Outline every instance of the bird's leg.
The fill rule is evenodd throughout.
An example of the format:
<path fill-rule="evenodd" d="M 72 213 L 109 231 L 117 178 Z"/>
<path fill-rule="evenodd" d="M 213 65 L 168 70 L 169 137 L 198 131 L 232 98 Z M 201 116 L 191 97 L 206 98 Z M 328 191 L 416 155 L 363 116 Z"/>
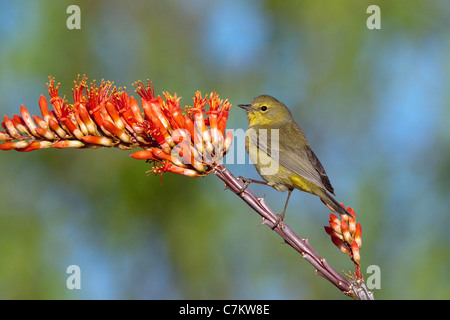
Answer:
<path fill-rule="evenodd" d="M 290 196 L 293 190 L 291 189 L 289 189 L 288 192 L 287 200 L 286 201 L 283 212 L 279 215 L 278 214 L 277 219 L 275 223 L 275 224 L 272 229 L 275 229 L 278 225 L 284 219 L 288 203 Z"/>
<path fill-rule="evenodd" d="M 267 185 L 267 182 L 251 179 L 244 178 L 241 176 L 240 176 L 237 178 L 245 183 L 238 193 L 239 196 L 241 196 L 243 192 L 247 189 L 248 185 L 252 183 L 256 183 L 260 184 Z"/>

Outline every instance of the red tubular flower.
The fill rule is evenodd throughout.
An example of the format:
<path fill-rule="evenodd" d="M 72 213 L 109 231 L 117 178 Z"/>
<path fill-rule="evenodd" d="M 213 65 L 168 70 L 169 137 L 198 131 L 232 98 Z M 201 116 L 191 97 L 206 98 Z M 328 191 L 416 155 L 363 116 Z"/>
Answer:
<path fill-rule="evenodd" d="M 356 271 L 356 275 L 358 278 L 362 278 L 360 271 L 360 249 L 362 244 L 361 239 L 361 227 L 360 223 L 356 223 L 356 218 L 354 210 L 349 207 L 345 209 L 352 215 L 351 217 L 346 215 L 340 217 L 340 220 L 335 214 L 330 214 L 329 226 L 324 226 L 325 230 L 330 236 L 333 243 L 343 252 L 349 255 L 352 260 L 355 264 Z M 341 204 L 344 208 L 346 207 Z"/>
<path fill-rule="evenodd" d="M 146 86 L 140 81 L 135 83 L 136 92 L 141 98 L 142 110 L 136 100 L 121 88 L 115 88 L 111 82 L 102 80 L 98 86 L 94 80 L 88 87 L 86 76 L 78 77 L 72 90 L 74 103 L 70 104 L 58 95 L 59 84 L 55 84 L 54 78 L 50 76 L 47 86 L 53 111 L 49 109 L 47 99 L 41 95 L 39 99 L 39 106 L 42 116 L 32 116 L 23 105 L 20 109 L 20 116 L 16 115 L 12 118 L 5 116 L 1 126 L 6 130 L 0 133 L 0 150 L 30 151 L 48 148 L 87 148 L 114 147 L 127 150 L 140 146 L 143 150 L 131 154 L 133 158 L 146 160 L 155 163 L 151 171 L 155 173 L 173 172 L 191 177 L 203 176 L 209 174 L 219 162 L 231 145 L 233 138 L 231 131 L 225 134 L 226 123 L 231 105 L 227 100 L 222 101 L 215 92 L 203 98 L 200 92 L 195 93 L 193 107 L 180 108 L 180 98 L 167 92 L 163 93 L 164 98 L 155 95 L 153 84 L 148 81 Z M 204 109 L 209 104 L 209 111 Z"/>
<path fill-rule="evenodd" d="M 178 98 L 176 94 L 173 96 L 168 93 L 169 92 L 165 92 L 163 93 L 165 100 L 166 98 L 166 104 L 164 104 L 163 111 L 166 116 L 169 120 L 172 127 L 172 128 L 177 129 L 184 128 L 184 118 L 180 109 L 180 102 L 179 102 L 181 98 Z"/>

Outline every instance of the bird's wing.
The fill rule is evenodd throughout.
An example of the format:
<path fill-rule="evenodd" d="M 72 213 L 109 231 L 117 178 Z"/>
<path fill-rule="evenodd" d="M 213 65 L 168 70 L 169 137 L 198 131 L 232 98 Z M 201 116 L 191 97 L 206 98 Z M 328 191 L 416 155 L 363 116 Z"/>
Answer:
<path fill-rule="evenodd" d="M 294 129 L 296 134 L 292 134 L 283 130 L 278 131 L 279 134 L 283 133 L 291 137 L 301 136 L 303 141 L 297 141 L 294 139 L 283 139 L 287 141 L 280 141 L 280 137 L 279 136 L 276 142 L 271 140 L 277 136 L 273 134 L 269 128 L 267 131 L 256 130 L 250 136 L 253 142 L 258 145 L 259 149 L 267 154 L 282 165 L 296 174 L 302 177 L 324 189 L 334 194 L 334 190 L 326 173 L 325 170 L 317 157 L 307 143 L 302 131 L 298 127 Z"/>

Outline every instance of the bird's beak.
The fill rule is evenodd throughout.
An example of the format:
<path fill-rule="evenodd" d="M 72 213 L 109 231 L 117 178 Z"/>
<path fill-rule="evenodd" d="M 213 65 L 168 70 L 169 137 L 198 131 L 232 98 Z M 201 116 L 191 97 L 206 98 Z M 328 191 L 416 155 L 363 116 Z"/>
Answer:
<path fill-rule="evenodd" d="M 248 112 L 255 110 L 252 106 L 251 104 L 240 104 L 237 106 L 247 111 Z"/>

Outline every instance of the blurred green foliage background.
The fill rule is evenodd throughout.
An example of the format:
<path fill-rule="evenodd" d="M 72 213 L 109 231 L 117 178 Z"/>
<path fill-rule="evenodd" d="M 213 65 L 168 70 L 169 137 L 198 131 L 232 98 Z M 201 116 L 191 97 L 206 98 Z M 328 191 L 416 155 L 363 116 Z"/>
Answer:
<path fill-rule="evenodd" d="M 157 93 L 168 91 L 182 96 L 182 105 L 191 104 L 194 91 L 215 92 L 233 104 L 246 103 L 261 93 L 271 94 L 287 104 L 308 137 L 334 185 L 338 200 L 354 208 L 363 227 L 362 272 L 371 264 L 381 267 L 381 290 L 375 290 L 376 299 L 449 299 L 450 236 L 448 230 L 450 223 L 450 3 L 446 0 L 342 1 L 240 1 L 236 0 L 150 1 L 0 1 L 0 113 L 12 116 L 23 103 L 33 115 L 39 113 L 37 102 L 50 74 L 61 84 L 60 92 L 71 98 L 71 87 L 78 74 L 86 74 L 90 80 L 104 78 L 133 92 L 132 83 L 141 79 L 154 81 Z M 130 158 L 127 151 L 102 149 L 94 150 L 46 150 L 27 153 L 0 152 L 0 299 L 348 299 L 332 285 L 314 274 L 314 269 L 267 227 L 257 227 L 261 219 L 236 196 L 225 190 L 215 175 L 196 179 L 166 173 L 162 178 L 145 175 L 150 165 Z M 316 197 L 296 191 L 291 198 L 286 221 L 301 237 L 305 237 L 337 270 L 352 271 L 351 261 L 334 247 L 322 227 L 328 223 L 328 211 Z M 252 191 L 265 198 L 273 209 L 281 212 L 286 195 L 264 186 L 251 186 Z M 366 8 L 373 3 L 381 7 L 381 30 L 368 30 Z M 68 290 L 66 268 L 73 263 L 81 267 L 81 290 Z M 73 3 L 81 8 L 81 30 L 68 30 L 66 8 Z M 247 120 L 242 110 L 232 107 L 228 124 L 229 129 L 247 128 Z M 249 163 L 226 165 L 236 175 L 259 178 Z"/>

